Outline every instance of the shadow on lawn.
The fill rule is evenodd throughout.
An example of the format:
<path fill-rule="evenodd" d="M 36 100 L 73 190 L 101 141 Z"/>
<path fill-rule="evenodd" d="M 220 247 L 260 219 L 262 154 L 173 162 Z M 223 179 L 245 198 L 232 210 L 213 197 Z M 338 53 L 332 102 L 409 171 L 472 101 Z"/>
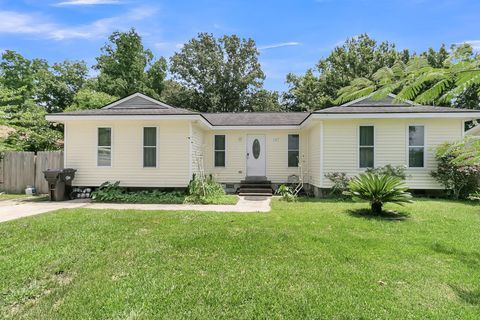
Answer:
<path fill-rule="evenodd" d="M 468 252 L 451 247 L 447 247 L 447 246 L 439 243 L 435 243 L 431 247 L 433 251 L 443 254 L 452 256 L 468 266 L 473 268 L 477 268 L 480 264 L 480 253 L 476 252 Z"/>
<path fill-rule="evenodd" d="M 470 304 L 473 305 L 480 305 L 480 289 L 474 290 L 468 290 L 455 285 L 449 285 L 452 290 L 454 291 L 458 298 L 459 298 L 465 302 Z"/>
<path fill-rule="evenodd" d="M 409 215 L 406 213 L 399 212 L 390 210 L 384 210 L 380 215 L 372 213 L 372 211 L 368 209 L 363 208 L 361 209 L 353 209 L 347 210 L 348 214 L 353 217 L 370 219 L 390 221 L 403 221 L 409 219 Z"/>

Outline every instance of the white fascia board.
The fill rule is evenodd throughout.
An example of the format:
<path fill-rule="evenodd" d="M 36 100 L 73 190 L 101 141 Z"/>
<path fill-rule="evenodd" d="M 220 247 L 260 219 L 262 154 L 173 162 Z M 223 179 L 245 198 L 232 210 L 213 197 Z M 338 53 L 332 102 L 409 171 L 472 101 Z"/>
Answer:
<path fill-rule="evenodd" d="M 292 125 L 286 126 L 288 125 L 284 125 L 282 126 L 211 126 L 210 129 L 213 130 L 293 130 L 300 129 L 300 126 L 296 125 Z"/>
<path fill-rule="evenodd" d="M 112 115 L 73 115 L 63 115 L 59 114 L 57 115 L 47 115 L 46 120 L 55 122 L 72 121 L 81 121 L 104 120 L 203 120 L 202 116 L 196 115 Z"/>
<path fill-rule="evenodd" d="M 312 114 L 309 119 L 384 119 L 405 118 L 409 119 L 416 118 L 456 118 L 471 119 L 480 118 L 480 112 L 463 112 L 455 113 L 450 113 L 373 113 L 351 114 Z"/>

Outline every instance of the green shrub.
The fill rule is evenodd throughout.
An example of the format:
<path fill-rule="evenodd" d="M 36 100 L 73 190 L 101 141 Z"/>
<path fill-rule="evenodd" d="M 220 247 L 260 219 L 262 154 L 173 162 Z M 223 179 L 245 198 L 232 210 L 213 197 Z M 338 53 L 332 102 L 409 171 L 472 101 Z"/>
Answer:
<path fill-rule="evenodd" d="M 281 196 L 284 201 L 291 202 L 295 202 L 297 199 L 297 197 L 293 192 L 291 188 L 285 185 L 280 185 L 277 190 L 276 193 Z"/>
<path fill-rule="evenodd" d="M 399 179 L 405 180 L 406 178 L 406 166 L 403 165 L 399 166 L 393 166 L 390 164 L 388 164 L 382 167 L 373 168 L 369 168 L 365 171 L 368 173 L 373 173 L 379 175 L 386 175 L 401 178 Z"/>
<path fill-rule="evenodd" d="M 372 173 L 364 173 L 366 174 L 361 174 L 353 179 L 349 183 L 349 191 L 344 192 L 355 200 L 365 200 L 369 201 L 371 207 L 371 211 L 376 214 L 380 214 L 382 212 L 382 208 L 385 203 L 396 203 L 401 205 L 412 202 L 412 197 L 403 181 L 398 177 L 384 175 L 380 175 Z"/>
<path fill-rule="evenodd" d="M 94 201 L 107 202 L 134 203 L 138 203 L 153 204 L 157 203 L 162 204 L 179 204 L 183 203 L 185 197 L 183 193 L 178 191 L 164 192 L 160 190 L 127 192 L 125 188 L 120 187 L 120 181 L 113 182 L 115 183 L 106 182 L 101 185 L 96 191 L 92 192 L 92 198 Z"/>
<path fill-rule="evenodd" d="M 209 204 L 218 202 L 217 200 L 226 195 L 225 191 L 221 185 L 213 179 L 212 175 L 202 178 L 194 174 L 187 188 L 187 196 L 185 199 L 185 203 L 190 203 Z"/>
<path fill-rule="evenodd" d="M 477 190 L 479 186 L 480 176 L 480 139 L 467 138 L 456 142 L 446 142 L 436 147 L 435 155 L 437 162 L 437 170 L 431 173 L 436 180 L 441 183 L 454 199 L 464 199 Z"/>
<path fill-rule="evenodd" d="M 348 185 L 352 178 L 348 177 L 346 173 L 340 172 L 333 172 L 331 173 L 326 173 L 325 176 L 327 178 L 333 183 L 330 194 L 333 195 L 343 195 L 344 191 L 348 190 Z"/>
<path fill-rule="evenodd" d="M 468 198 L 471 200 L 478 201 L 480 201 L 480 189 L 475 192 L 471 194 L 470 194 Z"/>

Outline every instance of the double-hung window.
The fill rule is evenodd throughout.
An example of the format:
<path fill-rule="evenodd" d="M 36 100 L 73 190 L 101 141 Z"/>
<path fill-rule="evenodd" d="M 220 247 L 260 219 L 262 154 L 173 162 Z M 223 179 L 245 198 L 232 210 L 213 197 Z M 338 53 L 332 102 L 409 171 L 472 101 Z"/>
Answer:
<path fill-rule="evenodd" d="M 214 166 L 217 167 L 225 167 L 226 149 L 226 142 L 225 135 L 215 135 L 214 138 Z"/>
<path fill-rule="evenodd" d="M 374 141 L 374 126 L 359 126 L 359 168 L 374 168 L 374 153 L 375 155 L 374 148 L 375 150 Z"/>
<path fill-rule="evenodd" d="M 97 166 L 102 167 L 110 167 L 112 159 L 112 128 L 102 127 L 97 129 Z"/>
<path fill-rule="evenodd" d="M 425 145 L 425 129 L 423 125 L 412 125 L 408 127 L 408 167 L 413 168 L 420 168 L 424 167 Z"/>
<path fill-rule="evenodd" d="M 289 134 L 288 137 L 288 167 L 298 167 L 299 161 L 299 135 L 297 134 Z"/>
<path fill-rule="evenodd" d="M 143 166 L 146 168 L 153 167 L 157 167 L 157 127 L 143 127 Z"/>

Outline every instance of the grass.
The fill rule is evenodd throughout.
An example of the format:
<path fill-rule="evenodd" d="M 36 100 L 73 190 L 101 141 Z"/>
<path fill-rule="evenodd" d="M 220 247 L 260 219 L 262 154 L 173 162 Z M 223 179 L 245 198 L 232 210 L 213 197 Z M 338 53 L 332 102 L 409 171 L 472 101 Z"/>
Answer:
<path fill-rule="evenodd" d="M 421 199 L 403 208 L 389 205 L 386 209 L 401 209 L 399 214 L 391 213 L 381 217 L 368 215 L 365 204 L 330 201 L 273 202 L 273 211 L 268 213 L 148 212 L 80 209 L 59 211 L 0 224 L 0 318 L 25 319 L 147 319 L 154 318 L 177 319 L 249 319 L 253 318 L 296 319 L 332 318 L 341 319 L 426 319 L 477 319 L 480 312 L 480 206 L 472 203 L 426 200 Z"/>
<path fill-rule="evenodd" d="M 129 195 L 115 198 L 108 201 L 95 199 L 92 201 L 102 203 L 129 203 L 152 204 L 182 204 L 186 203 L 188 198 L 186 195 L 178 193 L 172 194 L 166 193 L 159 196 L 148 194 L 140 194 L 132 193 Z M 227 205 L 235 205 L 239 199 L 237 195 L 223 195 L 219 196 L 207 198 L 202 199 L 202 204 Z"/>
<path fill-rule="evenodd" d="M 33 197 L 31 195 L 21 194 L 12 194 L 0 193 L 0 201 L 7 200 L 24 199 L 29 197 Z"/>

